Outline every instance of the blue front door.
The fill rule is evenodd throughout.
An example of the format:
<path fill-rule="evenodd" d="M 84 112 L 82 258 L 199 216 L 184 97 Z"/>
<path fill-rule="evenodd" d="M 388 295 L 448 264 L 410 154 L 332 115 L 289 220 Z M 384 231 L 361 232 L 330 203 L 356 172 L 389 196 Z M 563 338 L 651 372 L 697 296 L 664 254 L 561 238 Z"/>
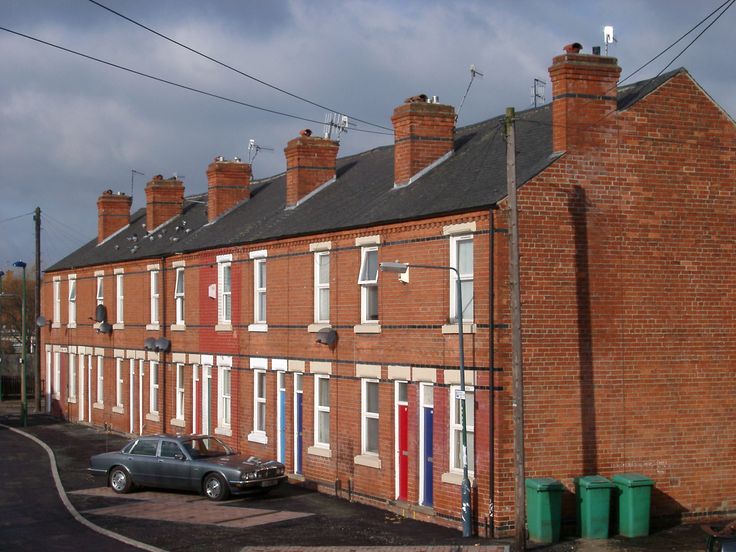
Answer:
<path fill-rule="evenodd" d="M 423 418 L 424 440 L 423 460 L 424 464 L 423 469 L 423 499 L 422 504 L 426 506 L 433 506 L 433 411 L 433 407 L 423 407 Z"/>

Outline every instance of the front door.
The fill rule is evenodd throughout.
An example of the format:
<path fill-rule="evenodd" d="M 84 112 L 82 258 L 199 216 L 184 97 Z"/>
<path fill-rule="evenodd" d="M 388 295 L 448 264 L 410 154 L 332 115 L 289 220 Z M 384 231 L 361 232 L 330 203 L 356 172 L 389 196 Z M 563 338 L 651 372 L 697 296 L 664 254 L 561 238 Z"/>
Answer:
<path fill-rule="evenodd" d="M 85 413 L 85 395 L 84 391 L 85 387 L 85 356 L 81 353 L 78 358 L 78 382 L 77 380 L 79 406 L 78 407 L 78 421 L 84 421 Z"/>
<path fill-rule="evenodd" d="M 202 434 L 210 434 L 210 408 L 211 366 L 202 366 L 202 414 L 201 418 L 202 428 L 201 430 Z"/>
<path fill-rule="evenodd" d="M 433 506 L 433 389 L 432 384 L 420 384 L 420 414 L 421 418 L 420 425 L 420 445 L 422 452 L 420 466 L 420 503 L 425 506 Z"/>
<path fill-rule="evenodd" d="M 133 434 L 135 429 L 135 359 L 130 359 L 129 362 L 129 433 Z"/>
<path fill-rule="evenodd" d="M 303 375 L 300 373 L 295 373 L 294 376 L 294 473 L 298 474 L 302 474 L 302 453 L 303 423 L 302 411 L 303 405 L 303 393 L 302 389 Z"/>
<path fill-rule="evenodd" d="M 408 494 L 408 470 L 409 462 L 408 439 L 408 399 L 407 390 L 408 386 L 407 382 L 396 382 L 396 464 L 397 468 L 396 481 L 396 499 L 406 501 Z"/>

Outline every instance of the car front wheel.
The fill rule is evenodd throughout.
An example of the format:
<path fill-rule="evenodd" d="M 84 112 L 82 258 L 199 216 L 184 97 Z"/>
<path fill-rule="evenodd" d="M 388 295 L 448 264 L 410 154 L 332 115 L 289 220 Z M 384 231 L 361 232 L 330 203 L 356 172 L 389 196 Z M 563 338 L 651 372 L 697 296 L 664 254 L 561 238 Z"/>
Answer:
<path fill-rule="evenodd" d="M 219 474 L 210 474 L 205 477 L 203 486 L 206 497 L 213 501 L 221 501 L 226 499 L 229 495 L 229 490 L 225 481 Z"/>
<path fill-rule="evenodd" d="M 130 492 L 133 484 L 131 477 L 122 467 L 116 466 L 110 471 L 110 484 L 114 491 L 121 494 Z"/>

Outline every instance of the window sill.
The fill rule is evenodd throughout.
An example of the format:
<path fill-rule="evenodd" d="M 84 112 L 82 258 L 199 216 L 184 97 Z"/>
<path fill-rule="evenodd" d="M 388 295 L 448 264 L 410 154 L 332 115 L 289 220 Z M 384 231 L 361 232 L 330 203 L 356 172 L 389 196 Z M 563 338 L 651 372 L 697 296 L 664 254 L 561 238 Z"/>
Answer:
<path fill-rule="evenodd" d="M 76 322 L 70 322 L 67 324 L 67 328 L 70 329 L 75 329 L 77 326 Z"/>
<path fill-rule="evenodd" d="M 124 414 L 125 412 L 125 410 L 123 406 L 115 406 L 113 407 L 112 408 L 112 412 L 115 413 L 120 414 Z"/>
<path fill-rule="evenodd" d="M 248 327 L 248 331 L 251 332 L 267 332 L 268 330 L 268 324 L 264 323 L 253 323 L 255 324 L 250 324 Z"/>
<path fill-rule="evenodd" d="M 232 437 L 232 432 L 231 428 L 223 427 L 216 427 L 214 431 L 216 435 L 221 435 L 229 437 Z"/>
<path fill-rule="evenodd" d="M 186 329 L 186 324 L 182 323 L 183 324 L 173 324 L 170 326 L 170 330 L 173 331 L 185 331 Z"/>
<path fill-rule="evenodd" d="M 442 334 L 459 334 L 459 328 L 458 324 L 447 324 L 442 326 Z M 463 334 L 472 334 L 476 333 L 476 324 L 472 323 L 463 323 Z"/>
<path fill-rule="evenodd" d="M 247 441 L 263 444 L 268 444 L 268 436 L 263 432 L 252 431 L 254 432 L 249 433 L 247 437 Z"/>
<path fill-rule="evenodd" d="M 372 454 L 362 454 L 354 457 L 354 462 L 356 465 L 360 465 L 369 467 L 377 469 L 381 469 L 382 465 L 380 457 L 376 455 Z"/>
<path fill-rule="evenodd" d="M 100 410 L 104 410 L 104 403 L 100 402 L 97 402 L 93 403 L 93 408 L 96 409 Z"/>
<path fill-rule="evenodd" d="M 463 475 L 462 473 L 452 472 L 446 472 L 441 475 L 441 482 L 460 486 L 462 485 Z M 474 484 L 474 477 L 470 472 L 468 476 L 471 486 Z"/>
<path fill-rule="evenodd" d="M 184 419 L 175 418 L 170 420 L 170 425 L 172 426 L 184 428 L 186 425 L 186 423 Z"/>
<path fill-rule="evenodd" d="M 68 397 L 67 402 L 72 404 L 76 404 L 77 402 L 77 401 L 76 397 Z"/>
<path fill-rule="evenodd" d="M 307 330 L 310 333 L 316 333 L 324 329 L 331 329 L 332 327 L 330 323 L 313 323 L 308 325 Z"/>
<path fill-rule="evenodd" d="M 57 329 L 61 328 L 61 324 L 58 322 L 53 322 L 51 326 L 52 329 Z"/>
<path fill-rule="evenodd" d="M 354 326 L 354 333 L 359 334 L 377 334 L 381 333 L 381 328 L 380 324 L 376 323 L 365 323 L 359 324 Z"/>
<path fill-rule="evenodd" d="M 114 331 L 115 330 L 121 330 L 125 328 L 124 323 L 118 322 L 116 323 L 114 323 L 112 327 Z"/>
<path fill-rule="evenodd" d="M 318 456 L 326 458 L 331 458 L 332 456 L 331 450 L 329 448 L 322 446 L 312 446 L 307 449 L 307 453 L 311 455 Z"/>
<path fill-rule="evenodd" d="M 160 329 L 160 325 L 157 323 L 153 324 L 147 324 L 145 328 L 148 331 L 159 331 Z"/>
<path fill-rule="evenodd" d="M 215 327 L 215 331 L 218 332 L 232 332 L 233 328 L 231 323 L 218 323 Z"/>
<path fill-rule="evenodd" d="M 145 415 L 145 419 L 149 421 L 157 422 L 161 421 L 160 420 L 158 412 L 150 412 Z"/>
<path fill-rule="evenodd" d="M 57 400 L 57 401 L 60 400 L 60 394 L 57 392 L 56 392 L 52 394 L 52 399 Z"/>

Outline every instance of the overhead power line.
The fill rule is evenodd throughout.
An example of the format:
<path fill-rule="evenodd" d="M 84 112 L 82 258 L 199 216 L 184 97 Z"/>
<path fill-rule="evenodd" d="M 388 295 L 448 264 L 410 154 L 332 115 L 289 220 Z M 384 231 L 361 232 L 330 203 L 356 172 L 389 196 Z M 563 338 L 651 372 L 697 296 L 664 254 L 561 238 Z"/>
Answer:
<path fill-rule="evenodd" d="M 320 125 L 324 122 L 271 109 L 258 106 L 199 89 L 145 73 L 86 54 L 16 31 L 0 26 L 0 30 L 52 47 L 65 52 L 69 53 L 112 67 L 165 84 L 231 103 L 277 115 Z M 359 132 L 392 136 L 392 133 L 356 128 L 350 130 Z"/>
<path fill-rule="evenodd" d="M 0 220 L 0 224 L 2 223 L 9 222 L 15 220 L 34 214 L 34 210 L 30 212 L 26 213 L 12 217 L 6 219 Z"/>
<path fill-rule="evenodd" d="M 240 75 L 291 97 L 328 111 L 349 115 L 351 119 L 371 126 L 385 130 L 392 131 L 391 128 L 360 119 L 342 111 L 325 106 L 272 84 L 240 70 L 230 65 L 212 57 L 198 50 L 180 42 L 113 9 L 95 0 L 88 0 L 92 3 L 105 10 L 166 40 L 191 52 L 217 64 L 230 70 Z"/>

